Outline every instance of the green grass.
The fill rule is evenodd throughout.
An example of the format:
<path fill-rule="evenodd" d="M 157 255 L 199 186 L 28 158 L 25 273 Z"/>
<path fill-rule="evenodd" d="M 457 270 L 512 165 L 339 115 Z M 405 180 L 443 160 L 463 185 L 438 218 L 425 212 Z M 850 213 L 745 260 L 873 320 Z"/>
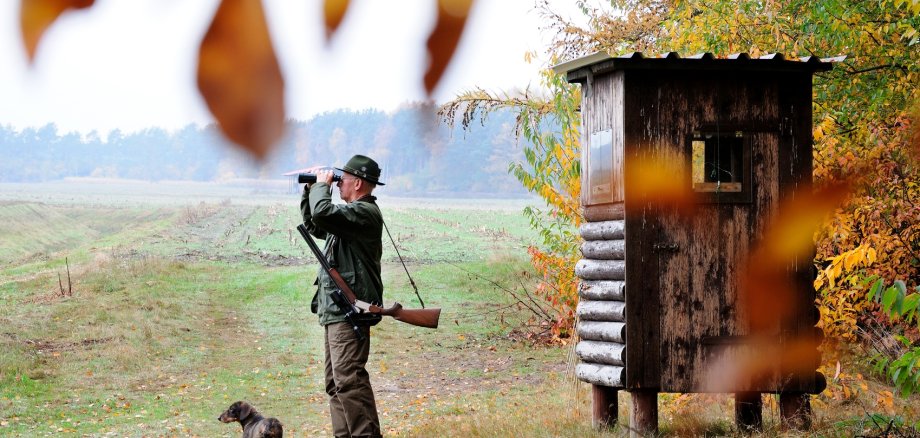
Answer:
<path fill-rule="evenodd" d="M 295 198 L 289 204 L 221 201 L 142 205 L 97 201 L 91 206 L 62 202 L 5 202 L 0 205 L 4 243 L 0 259 L 0 436 L 236 436 L 239 427 L 216 422 L 216 416 L 234 400 L 247 399 L 263 412 L 281 419 L 289 436 L 331 436 L 323 385 L 322 330 L 308 309 L 316 267 L 293 228 L 299 220 Z M 538 437 L 625 436 L 628 432 L 628 393 L 620 392 L 620 423 L 610 431 L 592 429 L 589 386 L 573 380 L 571 346 L 540 346 L 521 339 L 533 315 L 517 303 L 537 281 L 523 248 L 537 240 L 522 214 L 508 209 L 483 210 L 481 206 L 424 208 L 392 203 L 383 213 L 428 307 L 442 307 L 441 326 L 434 331 L 386 320 L 375 327 L 369 366 L 384 430 L 390 436 L 425 437 Z M 890 386 L 845 376 L 830 383 L 829 394 L 868 384 L 872 388 L 845 397 L 823 394 L 815 399 L 816 436 L 838 436 L 879 433 L 868 419 L 901 418 L 905 427 L 917 422 L 916 400 L 878 399 Z M 730 435 L 734 433 L 729 396 L 660 395 L 660 433 L 670 436 Z M 417 307 L 419 303 L 391 246 L 387 242 L 384 257 L 385 302 Z M 765 430 L 761 436 L 786 436 L 777 424 L 776 404 L 765 398 Z M 67 287 L 65 257 L 72 273 L 73 296 L 61 296 L 58 277 Z M 55 237 L 37 238 L 51 228 Z"/>
<path fill-rule="evenodd" d="M 46 297 L 36 304 L 4 307 L 3 311 L 9 321 L 22 321 L 9 327 L 15 337 L 3 340 L 19 352 L 4 355 L 0 367 L 3 371 L 4 393 L 0 402 L 11 433 L 27 435 L 45 430 L 47 419 L 65 417 L 54 423 L 57 427 L 83 434 L 110 430 L 126 432 L 145 418 L 178 418 L 208 436 L 223 431 L 210 420 L 235 398 L 260 398 L 263 406 L 290 404 L 284 394 L 318 392 L 318 385 L 308 385 L 302 364 L 318 361 L 318 330 L 309 330 L 302 311 L 296 311 L 306 279 L 291 272 L 268 276 L 264 267 L 251 265 L 187 264 L 151 258 L 106 264 L 82 278 L 73 297 Z M 76 415 L 68 408 L 79 400 Z"/>
<path fill-rule="evenodd" d="M 78 433 L 131 433 L 137 423 L 156 428 L 159 420 L 179 421 L 197 435 L 225 433 L 227 428 L 211 419 L 234 399 L 250 399 L 265 411 L 283 418 L 292 430 L 310 430 L 326 423 L 322 382 L 321 331 L 306 307 L 314 269 L 310 267 L 268 267 L 251 264 L 202 263 L 186 264 L 152 257 L 124 262 L 110 261 L 80 279 L 74 297 L 42 296 L 34 303 L 2 305 L 4 320 L 15 337 L 3 340 L 5 353 L 0 360 L 5 388 L 0 401 L 8 433 L 24 435 L 62 430 Z M 455 325 L 445 318 L 443 330 L 431 331 L 387 321 L 374 329 L 376 346 L 370 362 L 377 383 L 393 386 L 421 369 L 426 390 L 441 377 L 442 366 L 459 356 L 476 356 L 478 350 L 499 344 L 504 355 L 535 354 L 521 349 L 511 341 L 488 337 L 495 329 L 477 330 L 473 321 Z M 489 380 L 496 374 L 508 378 L 530 368 L 487 369 L 480 358 L 470 357 L 464 362 L 469 368 L 443 375 L 466 381 Z M 432 304 L 445 306 L 445 317 L 449 315 L 450 292 L 436 287 L 425 294 Z M 381 409 L 405 413 L 401 400 L 390 404 L 381 399 Z M 43 278 L 19 285 L 23 289 L 38 289 Z M 541 361 L 551 357 L 553 350 L 536 352 Z M 397 391 L 397 400 L 412 399 L 412 393 Z M 459 280 L 447 274 L 442 277 L 449 285 Z M 427 357 L 432 361 L 412 366 L 419 357 Z"/>
<path fill-rule="evenodd" d="M 131 436 L 166 434 L 213 436 L 236 431 L 213 418 L 236 399 L 249 399 L 265 412 L 283 419 L 292 436 L 328 434 L 322 379 L 322 332 L 308 308 L 316 266 L 308 257 L 298 235 L 289 233 L 298 221 L 297 207 L 236 205 L 226 203 L 159 206 L 152 212 L 146 208 L 99 205 L 93 208 L 64 204 L 4 204 L 0 211 L 20 234 L 7 234 L 10 244 L 0 276 L 0 319 L 2 323 L 0 363 L 0 434 L 16 436 L 68 433 Z M 370 362 L 385 423 L 416 416 L 417 394 L 430 393 L 445 377 L 468 385 L 493 380 L 506 387 L 523 373 L 536 372 L 553 362 L 554 349 L 529 350 L 502 336 L 515 319 L 514 312 L 496 310 L 508 305 L 512 299 L 489 281 L 515 287 L 530 265 L 515 249 L 525 244 L 526 223 L 507 210 L 494 215 L 495 227 L 503 221 L 518 226 L 516 237 L 500 228 L 478 225 L 443 227 L 441 221 L 470 222 L 474 216 L 462 210 L 438 213 L 441 222 L 431 221 L 422 209 L 408 209 L 387 218 L 427 305 L 443 307 L 441 330 L 434 331 L 387 321 L 374 328 L 375 347 Z M 385 255 L 386 300 L 417 308 L 418 302 L 391 247 Z M 67 289 L 65 257 L 73 278 L 73 296 L 61 296 L 58 275 Z M 32 239 L 46 228 L 57 229 L 58 238 L 46 241 Z M 539 365 L 519 367 L 509 358 L 525 354 Z M 436 253 L 439 264 L 423 258 Z M 464 400 L 477 398 L 464 388 Z M 479 357 L 482 349 L 497 357 Z M 470 244 L 458 249 L 457 240 Z"/>

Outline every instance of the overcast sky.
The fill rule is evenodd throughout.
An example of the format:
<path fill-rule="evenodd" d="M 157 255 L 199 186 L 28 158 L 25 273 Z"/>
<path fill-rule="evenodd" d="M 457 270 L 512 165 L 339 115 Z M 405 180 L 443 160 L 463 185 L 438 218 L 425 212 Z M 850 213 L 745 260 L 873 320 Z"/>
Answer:
<path fill-rule="evenodd" d="M 0 4 L 0 124 L 20 128 L 56 123 L 60 132 L 96 130 L 102 135 L 115 128 L 128 132 L 152 126 L 175 130 L 189 123 L 205 124 L 212 121 L 195 87 L 197 49 L 219 0 L 99 0 L 88 10 L 66 13 L 49 29 L 39 46 L 35 64 L 29 67 L 19 34 L 18 1 L 2 0 Z M 434 22 L 435 0 L 352 0 L 350 12 L 329 48 L 324 45 L 320 0 L 264 0 L 273 40 L 286 82 L 287 117 L 305 120 L 320 112 L 341 108 L 394 110 L 403 102 L 425 100 L 421 80 L 426 60 L 424 44 Z M 460 46 L 434 98 L 441 103 L 477 85 L 493 90 L 539 86 L 538 67 L 547 63 L 542 56 L 547 38 L 532 0 L 479 0 L 475 5 Z M 555 9 L 568 16 L 579 17 L 574 0 L 550 0 Z M 524 62 L 526 51 L 536 51 L 541 57 L 536 66 Z"/>

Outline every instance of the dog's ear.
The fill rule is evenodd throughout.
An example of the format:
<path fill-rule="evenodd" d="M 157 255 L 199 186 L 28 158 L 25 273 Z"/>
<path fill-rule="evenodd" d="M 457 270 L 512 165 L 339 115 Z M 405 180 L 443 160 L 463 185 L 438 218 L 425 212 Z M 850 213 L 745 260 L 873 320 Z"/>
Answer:
<path fill-rule="evenodd" d="M 242 421 L 246 419 L 251 415 L 252 409 L 251 405 L 245 402 L 240 402 L 239 409 L 238 420 L 242 422 Z"/>

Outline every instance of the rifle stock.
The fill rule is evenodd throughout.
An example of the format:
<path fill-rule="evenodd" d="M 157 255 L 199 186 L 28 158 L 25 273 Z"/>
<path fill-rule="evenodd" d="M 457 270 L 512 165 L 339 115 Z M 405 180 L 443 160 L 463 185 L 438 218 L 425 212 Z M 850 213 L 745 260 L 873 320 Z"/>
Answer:
<path fill-rule="evenodd" d="M 438 328 L 441 308 L 427 309 L 405 309 L 400 303 L 395 303 L 389 309 L 374 305 L 366 306 L 368 312 L 391 317 L 404 323 L 427 328 Z M 323 268 L 353 307 L 357 305 L 358 301 L 354 293 L 335 268 L 331 267 L 319 248 L 310 236 L 305 226 L 300 224 L 297 229 L 310 246 L 313 253 L 319 260 Z M 363 303 L 359 308 L 368 303 Z"/>
<path fill-rule="evenodd" d="M 371 306 L 370 312 L 392 317 L 397 320 L 409 324 L 429 328 L 437 328 L 438 326 L 441 308 L 427 309 L 405 309 L 397 302 L 388 309 L 375 306 Z"/>

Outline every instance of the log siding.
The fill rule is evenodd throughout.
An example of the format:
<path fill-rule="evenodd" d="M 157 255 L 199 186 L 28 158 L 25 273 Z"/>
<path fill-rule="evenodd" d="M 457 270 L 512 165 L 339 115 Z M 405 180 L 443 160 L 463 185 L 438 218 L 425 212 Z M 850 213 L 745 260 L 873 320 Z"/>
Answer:
<path fill-rule="evenodd" d="M 580 280 L 578 287 L 580 301 L 576 310 L 578 319 L 576 330 L 579 340 L 574 351 L 581 361 L 576 368 L 576 375 L 580 380 L 593 384 L 616 388 L 625 387 L 626 316 L 625 289 L 625 259 L 624 222 L 622 218 L 622 208 L 607 209 L 607 218 L 614 217 L 615 219 L 584 223 L 578 230 L 584 241 L 581 247 L 583 258 L 576 263 L 575 271 Z"/>

